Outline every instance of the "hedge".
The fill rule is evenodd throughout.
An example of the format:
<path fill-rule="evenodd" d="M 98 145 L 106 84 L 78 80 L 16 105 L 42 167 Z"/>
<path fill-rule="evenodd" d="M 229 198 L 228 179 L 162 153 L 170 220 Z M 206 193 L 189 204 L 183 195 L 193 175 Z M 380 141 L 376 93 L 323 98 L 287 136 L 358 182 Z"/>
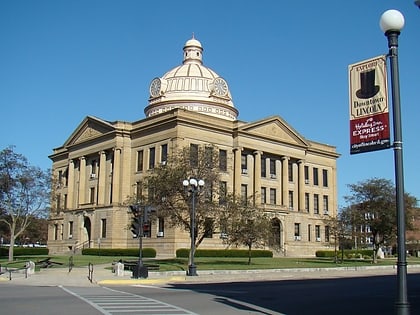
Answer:
<path fill-rule="evenodd" d="M 347 258 L 354 258 L 369 257 L 373 257 L 373 250 L 367 249 L 362 249 L 360 250 L 344 250 L 344 257 Z M 330 257 L 335 257 L 335 251 L 331 251 L 321 250 L 316 252 L 316 257 L 327 257 L 332 258 Z M 337 250 L 337 256 L 341 258 L 342 252 L 341 250 Z"/>
<path fill-rule="evenodd" d="M 13 254 L 15 256 L 20 256 L 39 255 L 48 255 L 49 251 L 48 248 L 42 247 L 14 247 Z M 0 257 L 7 257 L 9 253 L 9 247 L 1 247 L 0 250 Z"/>
<path fill-rule="evenodd" d="M 121 248 L 100 248 L 102 249 L 96 248 L 87 248 L 82 250 L 82 255 L 86 255 L 107 256 L 129 256 L 138 257 L 139 255 L 139 249 L 137 248 L 129 248 L 125 249 Z M 153 248 L 143 248 L 142 251 L 142 257 L 145 258 L 155 258 L 156 256 L 156 250 Z"/>
<path fill-rule="evenodd" d="M 195 252 L 195 257 L 248 257 L 249 254 L 249 250 L 233 249 L 224 249 L 220 250 L 208 249 L 197 249 Z M 251 250 L 251 257 L 268 257 L 272 259 L 273 255 L 272 251 L 266 250 Z M 181 248 L 176 251 L 176 258 L 188 258 L 189 256 L 190 249 L 185 248 Z"/>

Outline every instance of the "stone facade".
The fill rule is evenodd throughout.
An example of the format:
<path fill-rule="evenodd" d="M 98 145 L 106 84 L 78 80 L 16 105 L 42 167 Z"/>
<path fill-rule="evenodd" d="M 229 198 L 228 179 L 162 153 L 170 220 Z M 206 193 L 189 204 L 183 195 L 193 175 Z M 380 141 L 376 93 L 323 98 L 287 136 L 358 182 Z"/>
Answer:
<path fill-rule="evenodd" d="M 55 149 L 50 157 L 53 163 L 52 170 L 59 183 L 54 191 L 55 201 L 51 211 L 48 235 L 48 247 L 52 253 L 70 252 L 85 247 L 124 248 L 138 246 L 138 241 L 133 238 L 130 230 L 131 214 L 127 206 L 127 198 L 135 194 L 137 185 L 149 170 L 166 161 L 174 149 L 192 145 L 213 145 L 226 155 L 227 168 L 220 171 L 221 179 L 229 192 L 256 197 L 256 201 L 272 218 L 278 241 L 282 250 L 276 255 L 297 256 L 313 256 L 316 250 L 329 248 L 332 241 L 326 219 L 337 214 L 337 202 L 336 161 L 338 157 L 335 147 L 307 140 L 277 115 L 253 122 L 242 122 L 235 117 L 239 113 L 234 106 L 226 83 L 213 70 L 201 71 L 202 78 L 193 77 L 198 83 L 192 84 L 193 67 L 203 67 L 201 58 L 202 48 L 198 40 L 192 39 L 185 44 L 183 65 L 170 71 L 161 78 L 152 80 L 149 103 L 145 110 L 146 118 L 133 122 L 111 122 L 90 116 L 86 117 L 63 145 Z M 188 233 L 172 228 L 162 218 L 152 222 L 150 236 L 143 239 L 143 246 L 155 248 L 159 257 L 173 257 L 177 248 L 188 248 L 190 243 Z M 203 241 L 199 248 L 224 248 L 219 233 Z"/>

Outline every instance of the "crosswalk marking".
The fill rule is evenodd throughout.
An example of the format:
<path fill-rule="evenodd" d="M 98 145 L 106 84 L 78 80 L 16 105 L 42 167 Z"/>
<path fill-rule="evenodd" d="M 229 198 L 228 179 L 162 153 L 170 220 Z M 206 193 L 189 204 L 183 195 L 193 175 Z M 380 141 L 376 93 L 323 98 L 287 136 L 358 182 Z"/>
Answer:
<path fill-rule="evenodd" d="M 159 314 L 174 315 L 197 315 L 197 314 L 176 306 L 142 296 L 107 288 L 100 287 L 95 289 L 91 288 L 87 290 L 84 288 L 71 288 L 71 289 L 62 287 L 62 289 L 71 294 L 86 302 L 102 313 L 107 315 L 128 314 L 138 314 L 155 315 Z"/>

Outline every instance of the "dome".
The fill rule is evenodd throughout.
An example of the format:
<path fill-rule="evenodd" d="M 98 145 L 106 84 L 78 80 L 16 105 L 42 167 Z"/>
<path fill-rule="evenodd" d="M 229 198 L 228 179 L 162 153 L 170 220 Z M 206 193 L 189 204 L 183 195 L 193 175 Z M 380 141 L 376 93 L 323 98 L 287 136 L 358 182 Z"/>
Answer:
<path fill-rule="evenodd" d="M 183 49 L 184 52 L 182 64 L 168 71 L 161 77 L 157 77 L 152 80 L 150 86 L 150 91 L 149 104 L 145 109 L 145 114 L 148 117 L 176 108 L 181 108 L 202 113 L 208 115 L 222 118 L 230 120 L 237 120 L 238 112 L 234 106 L 227 82 L 214 71 L 203 65 L 202 58 L 203 48 L 200 42 L 193 37 L 186 42 Z"/>

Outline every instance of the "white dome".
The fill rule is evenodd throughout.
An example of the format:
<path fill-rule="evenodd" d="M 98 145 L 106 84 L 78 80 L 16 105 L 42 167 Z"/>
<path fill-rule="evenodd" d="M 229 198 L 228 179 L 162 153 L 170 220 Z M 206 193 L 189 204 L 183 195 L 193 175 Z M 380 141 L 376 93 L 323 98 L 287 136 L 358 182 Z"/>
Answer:
<path fill-rule="evenodd" d="M 203 49 L 201 43 L 193 37 L 185 43 L 183 61 L 182 65 L 176 67 L 170 70 L 161 77 L 153 79 L 150 86 L 150 93 L 149 104 L 145 109 L 145 113 L 147 117 L 154 115 L 176 108 L 184 108 L 188 110 L 196 111 L 208 115 L 224 118 L 230 120 L 237 120 L 238 112 L 234 107 L 229 89 L 226 81 L 210 68 L 204 66 L 202 62 L 202 55 Z"/>

